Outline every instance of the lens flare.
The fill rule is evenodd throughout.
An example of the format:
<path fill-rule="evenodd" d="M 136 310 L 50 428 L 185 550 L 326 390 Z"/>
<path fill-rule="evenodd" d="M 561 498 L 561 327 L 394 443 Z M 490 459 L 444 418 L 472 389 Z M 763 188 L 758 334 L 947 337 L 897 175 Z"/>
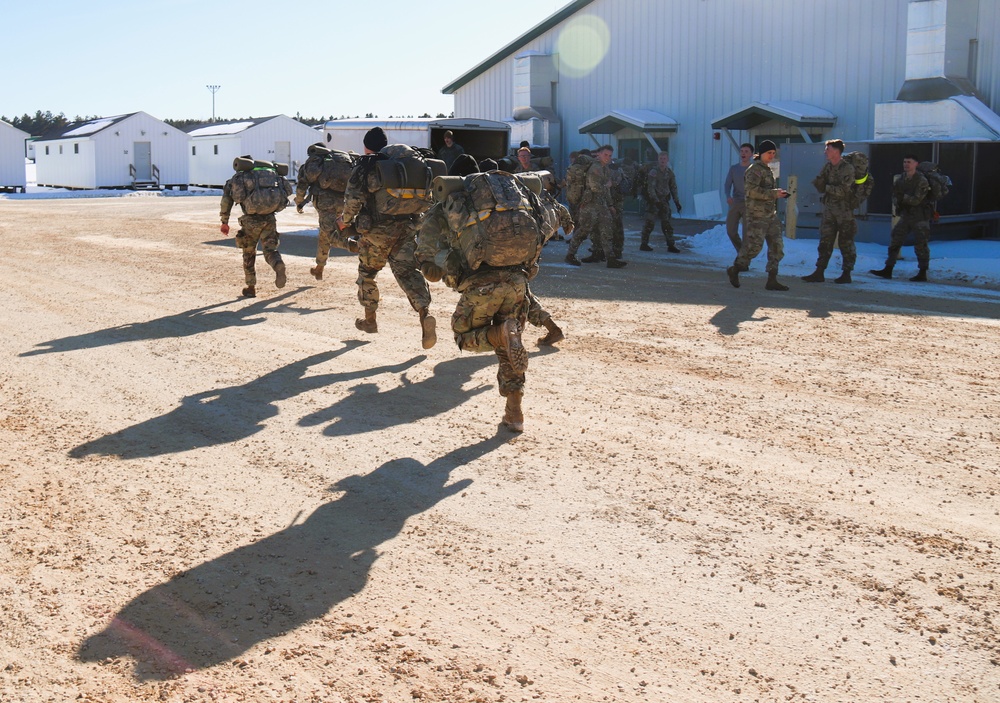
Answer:
<path fill-rule="evenodd" d="M 604 58 L 610 48 L 610 32 L 604 20 L 592 15 L 584 15 L 571 20 L 558 38 L 557 47 L 562 73 L 572 77 L 584 77 L 595 69 Z"/>

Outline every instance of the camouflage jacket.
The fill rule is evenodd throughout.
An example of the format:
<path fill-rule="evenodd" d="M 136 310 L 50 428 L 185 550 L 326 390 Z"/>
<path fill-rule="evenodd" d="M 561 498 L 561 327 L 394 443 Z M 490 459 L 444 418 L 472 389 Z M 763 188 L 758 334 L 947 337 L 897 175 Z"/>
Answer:
<path fill-rule="evenodd" d="M 375 155 L 366 155 L 358 159 L 357 164 L 352 172 L 347 188 L 344 194 L 344 203 L 342 215 L 345 224 L 350 225 L 363 210 L 367 211 L 370 199 L 370 195 L 378 186 L 377 175 L 375 169 Z M 374 218 L 375 213 L 368 212 L 369 217 Z"/>
<path fill-rule="evenodd" d="M 610 209 L 614 207 L 612 191 L 614 187 L 611 169 L 595 159 L 587 170 L 585 187 L 580 206 L 593 206 Z"/>
<path fill-rule="evenodd" d="M 661 171 L 658 165 L 647 171 L 645 191 L 644 195 L 650 204 L 661 206 L 669 206 L 671 199 L 676 206 L 680 207 L 675 174 L 669 166 Z"/>
<path fill-rule="evenodd" d="M 842 160 L 835 166 L 829 162 L 825 163 L 819 174 L 812 182 L 817 191 L 822 194 L 821 200 L 825 207 L 832 210 L 845 211 L 849 212 L 854 209 L 853 185 L 854 181 L 854 168 L 846 160 Z"/>
<path fill-rule="evenodd" d="M 551 231 L 545 233 L 545 238 L 547 239 L 554 235 L 557 230 L 561 227 L 567 235 L 571 234 L 575 226 L 571 216 L 567 208 L 557 201 L 547 190 L 543 190 L 539 200 L 545 211 L 545 218 L 547 226 L 551 228 Z"/>
<path fill-rule="evenodd" d="M 755 159 L 747 169 L 744 176 L 746 201 L 746 215 L 751 218 L 767 218 L 776 215 L 776 204 L 779 194 L 772 170 L 759 159 Z"/>
<path fill-rule="evenodd" d="M 930 185 L 925 176 L 917 171 L 912 178 L 908 178 L 903 174 L 894 175 L 892 193 L 894 209 L 900 215 L 928 219 L 933 211 L 933 206 L 925 201 L 930 190 Z"/>
<path fill-rule="evenodd" d="M 443 203 L 436 203 L 424 214 L 416 241 L 415 258 L 418 264 L 435 263 L 444 271 L 442 281 L 450 288 L 457 289 L 459 285 L 471 272 L 467 270 L 464 258 L 453 248 L 457 246 L 457 237 L 449 225 Z"/>

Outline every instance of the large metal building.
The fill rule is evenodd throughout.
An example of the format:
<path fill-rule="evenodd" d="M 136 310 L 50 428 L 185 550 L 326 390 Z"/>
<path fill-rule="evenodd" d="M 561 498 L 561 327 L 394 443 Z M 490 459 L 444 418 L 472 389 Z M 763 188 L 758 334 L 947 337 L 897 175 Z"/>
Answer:
<path fill-rule="evenodd" d="M 611 0 L 576 0 L 447 85 L 442 92 L 455 95 L 455 115 L 511 122 L 513 144 L 522 138 L 550 148 L 559 168 L 565 168 L 570 151 L 607 142 L 616 146 L 616 156 L 645 156 L 669 148 L 686 213 L 695 213 L 696 195 L 720 190 L 728 167 L 737 159 L 737 144 L 770 138 L 782 144 L 820 141 L 836 137 L 853 142 L 874 140 L 880 131 L 899 143 L 910 137 L 877 120 L 905 123 L 913 139 L 997 141 L 1000 100 L 1000 0 Z M 986 129 L 972 130 L 976 115 L 923 129 L 908 123 L 913 116 L 879 108 L 899 102 L 938 101 L 964 95 L 983 110 L 949 104 L 953 111 L 985 114 Z"/>

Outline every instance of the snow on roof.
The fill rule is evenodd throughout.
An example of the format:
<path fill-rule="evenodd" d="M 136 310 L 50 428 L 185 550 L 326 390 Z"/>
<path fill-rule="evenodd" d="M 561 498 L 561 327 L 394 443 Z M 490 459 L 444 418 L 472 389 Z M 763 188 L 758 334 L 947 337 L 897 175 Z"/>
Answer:
<path fill-rule="evenodd" d="M 79 126 L 63 133 L 61 137 L 82 136 L 92 134 L 113 124 L 119 117 L 113 117 L 111 118 L 103 118 L 83 123 Z"/>
<path fill-rule="evenodd" d="M 236 134 L 249 128 L 255 125 L 255 121 L 243 121 L 239 122 L 212 125 L 192 130 L 188 132 L 189 136 L 194 137 L 226 135 Z"/>

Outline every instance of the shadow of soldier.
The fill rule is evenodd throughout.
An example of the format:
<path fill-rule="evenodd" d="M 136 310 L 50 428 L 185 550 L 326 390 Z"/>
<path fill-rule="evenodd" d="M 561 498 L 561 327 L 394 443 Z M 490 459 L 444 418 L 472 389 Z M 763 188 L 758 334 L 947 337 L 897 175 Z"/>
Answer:
<path fill-rule="evenodd" d="M 758 307 L 757 303 L 751 300 L 741 298 L 734 302 L 730 302 L 727 306 L 719 310 L 710 320 L 722 335 L 731 336 L 739 333 L 741 324 L 747 322 L 762 322 L 771 319 L 767 316 L 753 317 Z"/>
<path fill-rule="evenodd" d="M 400 378 L 401 386 L 380 391 L 378 385 L 371 383 L 359 384 L 350 389 L 350 394 L 328 408 L 307 415 L 299 421 L 299 426 L 313 426 L 333 421 L 322 433 L 327 436 L 343 436 L 381 430 L 414 422 L 446 412 L 491 388 L 491 384 L 481 384 L 467 390 L 462 388 L 476 372 L 495 363 L 495 356 L 482 354 L 454 358 L 436 365 L 432 376 L 417 382 L 411 382 L 404 371 Z"/>
<path fill-rule="evenodd" d="M 410 457 L 390 460 L 369 474 L 346 477 L 331 488 L 344 494 L 316 509 L 305 521 L 185 571 L 137 596 L 120 610 L 103 630 L 87 638 L 78 648 L 77 658 L 86 663 L 127 656 L 134 660 L 134 677 L 139 680 L 164 679 L 189 671 L 207 668 L 234 658 L 261 642 L 284 634 L 325 615 L 334 607 L 365 587 L 380 544 L 399 535 L 406 520 L 433 507 L 436 503 L 467 488 L 472 482 L 469 478 L 448 485 L 451 470 L 480 458 L 507 441 L 498 434 L 471 446 L 459 448 L 425 465 Z"/>
<path fill-rule="evenodd" d="M 261 431 L 266 420 L 279 414 L 275 403 L 315 389 L 338 383 L 376 376 L 385 373 L 400 373 L 426 359 L 424 354 L 400 363 L 353 371 L 305 376 L 310 367 L 327 362 L 368 342 L 347 340 L 342 349 L 319 353 L 273 371 L 242 385 L 212 390 L 184 397 L 179 407 L 167 413 L 73 448 L 68 455 L 73 458 L 81 458 L 91 455 L 117 456 L 126 459 L 157 456 L 238 441 Z"/>
<path fill-rule="evenodd" d="M 291 303 L 281 302 L 309 287 L 301 287 L 268 299 L 261 299 L 234 310 L 217 310 L 233 301 L 222 302 L 140 323 L 132 323 L 40 343 L 34 349 L 21 353 L 21 357 L 94 348 L 132 341 L 182 337 L 225 328 L 253 325 L 264 322 L 266 318 L 258 316 L 268 313 L 285 313 L 290 312 L 303 315 L 326 311 L 331 308 L 317 310 L 297 308 Z"/>

